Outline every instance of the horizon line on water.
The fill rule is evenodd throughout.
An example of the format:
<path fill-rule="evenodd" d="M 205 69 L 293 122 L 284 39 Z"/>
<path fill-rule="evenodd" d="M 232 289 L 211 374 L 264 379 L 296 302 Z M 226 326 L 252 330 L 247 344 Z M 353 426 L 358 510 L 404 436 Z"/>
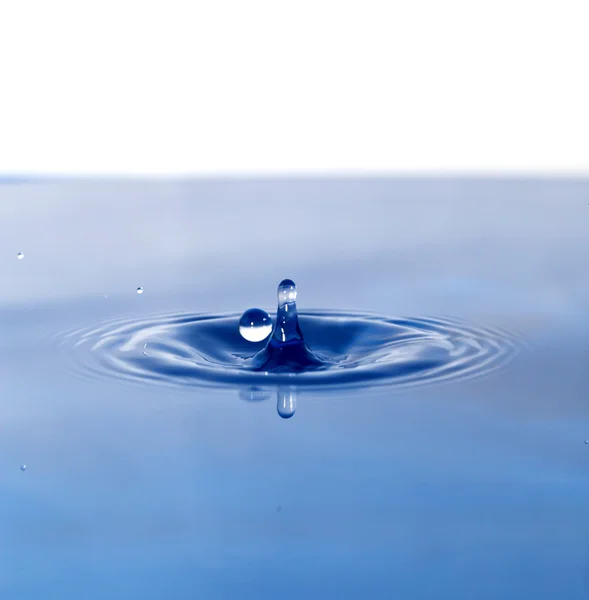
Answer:
<path fill-rule="evenodd" d="M 458 179 L 462 180 L 483 179 L 528 180 L 546 179 L 551 180 L 569 180 L 589 181 L 589 169 L 578 168 L 562 169 L 501 169 L 497 168 L 479 169 L 416 169 L 381 170 L 377 169 L 296 169 L 274 170 L 228 170 L 161 172 L 133 171 L 88 171 L 72 172 L 16 171 L 4 173 L 0 172 L 0 184 L 78 181 L 181 180 L 209 181 L 214 180 L 286 180 L 290 179 L 307 180 L 324 179 L 341 180 L 349 179 L 400 180 L 432 179 L 445 180 Z"/>

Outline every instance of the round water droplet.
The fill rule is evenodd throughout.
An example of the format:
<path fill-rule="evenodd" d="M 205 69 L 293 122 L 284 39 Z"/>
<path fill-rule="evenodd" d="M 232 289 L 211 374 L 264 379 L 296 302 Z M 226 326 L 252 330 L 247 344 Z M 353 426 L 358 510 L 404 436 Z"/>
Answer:
<path fill-rule="evenodd" d="M 24 257 L 24 253 L 20 252 L 17 255 L 17 259 L 22 260 Z"/>
<path fill-rule="evenodd" d="M 588 445 L 586 444 L 589 444 L 589 440 L 585 440 L 584 443 L 584 444 Z"/>
<path fill-rule="evenodd" d="M 260 309 L 254 308 L 245 311 L 240 318 L 239 323 L 239 331 L 243 338 L 251 342 L 259 342 L 267 338 L 272 331 L 272 321 L 270 316 L 264 311 Z"/>
<path fill-rule="evenodd" d="M 27 467 L 24 463 L 23 465 L 20 466 L 20 470 L 22 471 L 26 471 Z"/>
<path fill-rule="evenodd" d="M 138 295 L 139 294 L 143 294 L 144 291 L 142 287 L 138 287 L 136 291 Z"/>

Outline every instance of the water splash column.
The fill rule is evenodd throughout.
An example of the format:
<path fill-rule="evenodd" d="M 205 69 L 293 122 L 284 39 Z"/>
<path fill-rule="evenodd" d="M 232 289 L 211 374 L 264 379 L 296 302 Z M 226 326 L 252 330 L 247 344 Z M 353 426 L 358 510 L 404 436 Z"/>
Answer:
<path fill-rule="evenodd" d="M 303 341 L 303 336 L 299 324 L 296 304 L 297 292 L 295 283 L 289 279 L 285 279 L 279 283 L 277 294 L 278 298 L 278 303 L 276 321 L 272 337 L 280 343 L 284 343 L 292 341 Z"/>

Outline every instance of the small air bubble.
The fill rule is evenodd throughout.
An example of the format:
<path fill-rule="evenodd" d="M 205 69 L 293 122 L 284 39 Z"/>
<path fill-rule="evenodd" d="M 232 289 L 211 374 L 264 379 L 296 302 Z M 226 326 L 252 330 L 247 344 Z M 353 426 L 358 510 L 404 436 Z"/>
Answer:
<path fill-rule="evenodd" d="M 17 255 L 17 259 L 22 260 L 24 257 L 24 253 L 20 252 Z"/>
<path fill-rule="evenodd" d="M 143 294 L 144 290 L 142 287 L 138 287 L 136 291 L 138 295 L 139 294 Z"/>
<path fill-rule="evenodd" d="M 24 472 L 25 470 L 26 472 L 27 466 L 24 464 L 20 466 L 20 470 Z"/>
<path fill-rule="evenodd" d="M 589 444 L 589 440 L 585 440 L 584 443 L 584 444 L 588 445 L 586 444 Z"/>

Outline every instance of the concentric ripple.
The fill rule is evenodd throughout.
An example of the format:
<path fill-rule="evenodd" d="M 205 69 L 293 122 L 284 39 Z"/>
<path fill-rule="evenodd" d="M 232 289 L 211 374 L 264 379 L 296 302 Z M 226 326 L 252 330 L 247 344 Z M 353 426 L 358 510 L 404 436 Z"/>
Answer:
<path fill-rule="evenodd" d="M 108 322 L 99 327 L 70 333 L 64 340 L 72 349 L 80 372 L 88 375 L 185 386 L 292 386 L 319 387 L 344 385 L 348 387 L 385 384 L 410 385 L 483 375 L 501 366 L 514 355 L 518 347 L 516 338 L 505 332 L 489 328 L 480 328 L 457 320 L 429 318 L 390 318 L 372 314 L 313 310 L 298 313 L 299 322 L 306 343 L 318 361 L 307 369 L 267 368 L 256 359 L 267 345 L 264 341 L 253 343 L 244 339 L 239 332 L 239 314 L 213 315 L 184 314 L 166 315 L 146 319 Z"/>

